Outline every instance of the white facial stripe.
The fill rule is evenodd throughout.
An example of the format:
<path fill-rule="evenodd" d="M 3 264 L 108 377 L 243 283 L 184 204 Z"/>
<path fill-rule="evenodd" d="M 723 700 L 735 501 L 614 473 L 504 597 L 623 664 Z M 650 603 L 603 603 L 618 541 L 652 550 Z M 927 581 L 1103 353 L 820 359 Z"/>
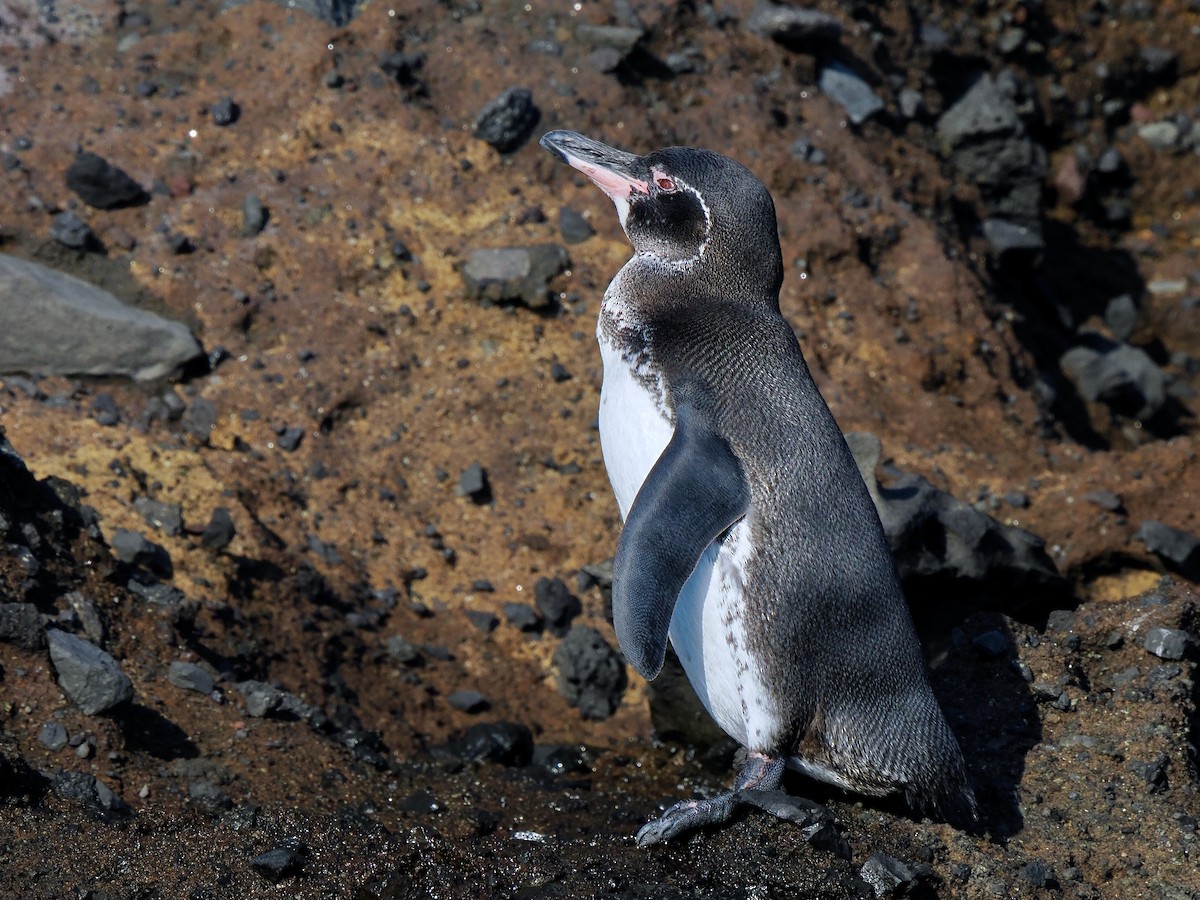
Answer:
<path fill-rule="evenodd" d="M 657 265 L 668 269 L 677 270 L 687 269 L 702 258 L 706 250 L 709 235 L 711 234 L 712 218 L 710 210 L 700 192 L 683 180 L 675 176 L 668 175 L 656 167 L 652 172 L 653 178 L 667 177 L 676 183 L 676 190 L 684 190 L 694 196 L 704 212 L 705 220 L 705 236 L 701 241 L 695 254 L 685 259 L 668 259 L 650 251 L 642 251 L 638 253 L 639 257 L 653 262 Z M 624 229 L 628 201 L 626 201 L 626 209 L 622 210 L 618 205 L 618 212 Z"/>

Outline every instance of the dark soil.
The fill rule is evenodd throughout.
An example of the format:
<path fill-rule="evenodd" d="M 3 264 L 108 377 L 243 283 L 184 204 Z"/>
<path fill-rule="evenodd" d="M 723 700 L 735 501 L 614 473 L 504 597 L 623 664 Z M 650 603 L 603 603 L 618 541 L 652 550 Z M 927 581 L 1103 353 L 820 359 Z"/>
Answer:
<path fill-rule="evenodd" d="M 1 388 L 0 592 L 0 895 L 16 897 L 696 897 L 1021 896 L 1199 898 L 1195 560 L 1154 554 L 1136 535 L 1146 520 L 1200 534 L 1200 462 L 1193 446 L 1200 371 L 1200 7 L 1195 3 L 818 3 L 842 24 L 841 39 L 778 43 L 747 28 L 751 2 L 564 5 L 505 3 L 317 4 L 330 20 L 281 4 L 0 3 L 0 250 L 70 272 L 192 327 L 209 360 L 163 384 L 10 376 Z M 969 831 L 795 779 L 787 789 L 827 805 L 835 825 L 813 831 L 755 813 L 661 849 L 636 850 L 631 835 L 675 798 L 719 791 L 733 775 L 732 747 L 693 718 L 678 682 L 609 678 L 580 711 L 560 692 L 555 653 L 572 628 L 591 627 L 615 647 L 599 565 L 612 555 L 619 526 L 594 427 L 601 365 L 592 335 L 602 291 L 629 251 L 607 200 L 535 145 L 538 133 L 562 126 L 641 152 L 673 143 L 709 147 L 749 165 L 774 193 L 787 271 L 781 302 L 840 425 L 882 439 L 884 480 L 913 472 L 993 517 L 1040 534 L 1063 583 L 1037 589 L 1004 579 L 908 582 L 938 695 L 961 742 L 981 808 Z M 1021 124 L 991 149 L 1029 151 L 1031 164 L 999 186 L 979 180 L 939 146 L 937 120 L 986 72 L 1008 92 Z M 45 627 L 75 632 L 110 653 L 134 684 L 133 701 L 89 717 L 62 692 L 44 642 Z M 472 297 L 461 271 L 473 250 L 567 243 L 569 266 L 517 302 Z M 1101 397 L 1059 362 L 1072 347 L 1133 346 L 1166 393 L 1149 413 L 1135 383 Z M 120 167 L 147 193 L 103 211 L 83 203 L 65 178 L 80 149 Z M 816 84 L 834 60 L 854 69 L 886 105 L 859 126 Z M 540 116 L 514 110 L 501 153 L 476 135 L 476 116 L 508 88 L 528 88 Z M 983 223 L 1020 214 L 1041 231 L 1042 247 L 997 252 Z M 51 240 L 53 215 L 72 210 L 98 240 L 82 252 Z M 163 549 L 121 562 L 113 550 L 118 528 L 139 532 Z M 187 689 L 174 662 L 213 677 L 211 693 Z M 147 500 L 180 506 L 182 529 L 168 527 Z M 1151 635 L 1159 627 L 1189 634 L 1177 655 Z M 246 222 L 251 193 L 267 212 Z"/>

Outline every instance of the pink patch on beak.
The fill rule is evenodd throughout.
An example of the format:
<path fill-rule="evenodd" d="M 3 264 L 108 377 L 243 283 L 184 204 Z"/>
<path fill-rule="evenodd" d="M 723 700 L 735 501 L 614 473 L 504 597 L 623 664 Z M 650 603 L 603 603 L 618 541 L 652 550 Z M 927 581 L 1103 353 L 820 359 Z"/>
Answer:
<path fill-rule="evenodd" d="M 643 181 L 623 176 L 576 157 L 568 155 L 567 162 L 586 176 L 613 200 L 624 199 L 628 198 L 633 191 L 649 194 L 648 184 Z"/>

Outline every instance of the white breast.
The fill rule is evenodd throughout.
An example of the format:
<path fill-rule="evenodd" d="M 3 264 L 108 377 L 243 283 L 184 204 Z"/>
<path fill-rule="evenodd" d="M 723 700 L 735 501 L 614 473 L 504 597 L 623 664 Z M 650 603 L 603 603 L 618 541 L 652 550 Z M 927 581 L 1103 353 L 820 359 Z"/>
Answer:
<path fill-rule="evenodd" d="M 741 612 L 743 602 L 744 568 L 750 550 L 748 525 L 743 521 L 735 526 L 722 544 L 711 543 L 679 595 L 670 628 L 670 639 L 697 694 L 718 725 L 738 742 L 753 749 L 772 749 L 777 719 L 757 665 L 747 652 Z M 599 416 L 600 437 L 606 468 L 623 520 L 627 517 L 641 486 L 673 435 L 673 429 L 647 382 L 653 384 L 653 375 L 626 357 L 602 332 L 598 334 L 604 369 Z"/>

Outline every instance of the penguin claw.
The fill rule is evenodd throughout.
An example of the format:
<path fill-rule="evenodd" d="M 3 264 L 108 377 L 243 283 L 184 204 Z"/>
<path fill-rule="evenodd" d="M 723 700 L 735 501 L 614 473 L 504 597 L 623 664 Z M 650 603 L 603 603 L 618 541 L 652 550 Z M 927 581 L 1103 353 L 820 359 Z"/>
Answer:
<path fill-rule="evenodd" d="M 726 792 L 705 800 L 688 800 L 678 802 L 665 811 L 659 819 L 648 822 L 637 832 L 636 841 L 638 848 L 649 847 L 702 827 L 720 824 L 729 819 L 734 807 L 735 797 L 733 792 Z"/>

